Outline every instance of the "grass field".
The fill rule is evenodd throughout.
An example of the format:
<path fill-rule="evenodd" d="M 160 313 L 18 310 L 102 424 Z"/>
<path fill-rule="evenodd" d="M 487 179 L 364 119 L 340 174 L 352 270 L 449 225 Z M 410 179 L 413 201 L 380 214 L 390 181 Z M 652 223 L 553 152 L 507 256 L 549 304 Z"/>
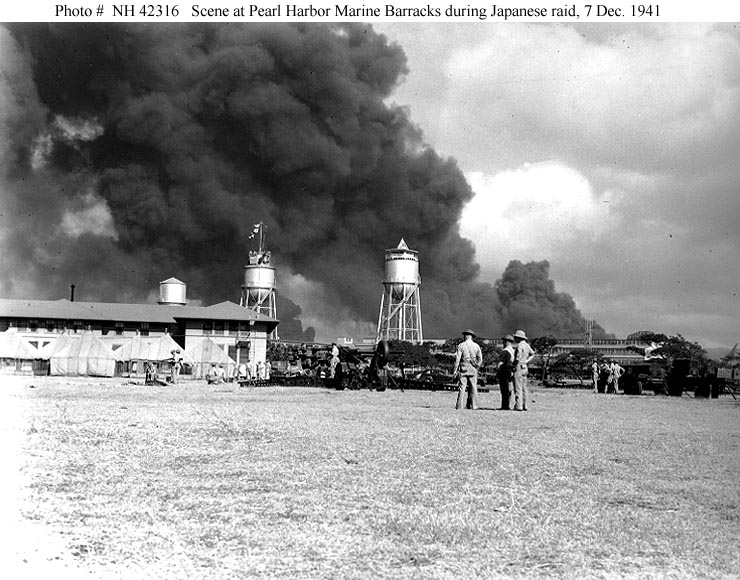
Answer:
<path fill-rule="evenodd" d="M 6 462 L 14 462 L 19 476 L 7 494 L 20 510 L 10 542 L 16 567 L 24 577 L 208 579 L 257 578 L 330 578 L 334 579 L 409 578 L 738 578 L 740 573 L 740 405 L 726 395 L 717 400 L 652 396 L 595 395 L 591 391 L 534 389 L 529 413 L 497 412 L 498 394 L 481 394 L 482 411 L 454 411 L 454 392 L 337 391 L 309 388 L 240 388 L 191 382 L 169 387 L 145 387 L 114 380 L 12 377 L 1 379 Z"/>

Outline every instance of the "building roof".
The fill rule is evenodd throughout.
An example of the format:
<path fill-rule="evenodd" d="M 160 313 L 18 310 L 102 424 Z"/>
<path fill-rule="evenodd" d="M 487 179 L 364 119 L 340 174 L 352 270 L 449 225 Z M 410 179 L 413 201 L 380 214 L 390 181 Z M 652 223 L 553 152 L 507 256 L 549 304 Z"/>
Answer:
<path fill-rule="evenodd" d="M 223 320 L 245 322 L 264 322 L 270 331 L 276 327 L 279 321 L 229 301 L 209 306 L 202 306 L 112 303 L 96 302 L 72 302 L 66 299 L 56 300 L 24 300 L 0 299 L 0 317 L 42 319 L 85 320 L 128 322 L 149 322 L 171 324 L 181 320 L 193 319 L 204 320 Z"/>
<path fill-rule="evenodd" d="M 24 300 L 0 299 L 0 316 L 4 317 L 43 318 L 54 318 L 77 319 L 86 315 L 86 311 L 81 311 L 71 302 L 65 299 L 57 300 Z"/>

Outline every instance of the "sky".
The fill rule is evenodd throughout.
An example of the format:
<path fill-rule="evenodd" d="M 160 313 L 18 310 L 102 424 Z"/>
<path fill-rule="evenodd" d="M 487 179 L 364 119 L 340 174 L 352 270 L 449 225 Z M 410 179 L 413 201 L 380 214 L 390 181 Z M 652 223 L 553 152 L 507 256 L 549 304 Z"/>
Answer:
<path fill-rule="evenodd" d="M 277 314 L 284 329 L 294 316 L 323 339 L 374 334 L 381 292 L 382 252 L 403 238 L 420 254 L 425 331 L 445 337 L 470 324 L 487 334 L 520 326 L 565 336 L 583 332 L 582 314 L 620 338 L 639 329 L 681 335 L 708 348 L 731 346 L 740 340 L 739 128 L 740 34 L 733 24 L 377 23 L 345 27 L 217 25 L 16 26 L 0 29 L 0 160 L 3 194 L 0 198 L 0 287 L 3 297 L 53 298 L 67 295 L 70 282 L 76 283 L 80 300 L 142 301 L 155 298 L 157 281 L 175 275 L 189 284 L 189 297 L 198 301 L 236 300 L 252 224 L 263 219 L 278 270 L 279 293 L 293 303 Z"/>
<path fill-rule="evenodd" d="M 549 260 L 556 287 L 572 295 L 584 316 L 594 318 L 619 337 L 641 329 L 680 335 L 710 348 L 735 344 L 740 338 L 740 31 L 732 24 L 456 24 L 428 25 L 379 23 L 374 28 L 402 46 L 408 58 L 408 74 L 389 99 L 408 108 L 411 118 L 438 153 L 455 158 L 475 193 L 464 209 L 460 221 L 460 233 L 474 242 L 482 279 L 496 280 L 510 260 Z"/>

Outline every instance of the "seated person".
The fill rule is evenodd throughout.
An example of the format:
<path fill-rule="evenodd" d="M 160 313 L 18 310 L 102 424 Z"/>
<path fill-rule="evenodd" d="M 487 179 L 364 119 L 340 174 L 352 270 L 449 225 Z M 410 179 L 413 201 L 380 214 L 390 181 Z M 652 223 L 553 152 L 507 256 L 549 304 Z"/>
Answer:
<path fill-rule="evenodd" d="M 224 378 L 225 374 L 222 366 L 220 369 L 216 367 L 215 363 L 213 363 L 206 376 L 207 384 L 219 384 L 224 382 Z"/>

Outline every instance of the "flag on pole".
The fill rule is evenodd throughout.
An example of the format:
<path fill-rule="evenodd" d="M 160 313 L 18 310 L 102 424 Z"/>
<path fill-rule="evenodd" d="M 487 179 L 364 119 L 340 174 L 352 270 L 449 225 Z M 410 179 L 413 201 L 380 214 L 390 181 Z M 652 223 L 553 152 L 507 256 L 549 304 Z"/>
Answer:
<path fill-rule="evenodd" d="M 249 239 L 253 239 L 258 232 L 259 232 L 261 225 L 261 223 L 257 223 L 259 224 L 254 224 L 253 230 L 250 236 L 249 235 Z"/>

